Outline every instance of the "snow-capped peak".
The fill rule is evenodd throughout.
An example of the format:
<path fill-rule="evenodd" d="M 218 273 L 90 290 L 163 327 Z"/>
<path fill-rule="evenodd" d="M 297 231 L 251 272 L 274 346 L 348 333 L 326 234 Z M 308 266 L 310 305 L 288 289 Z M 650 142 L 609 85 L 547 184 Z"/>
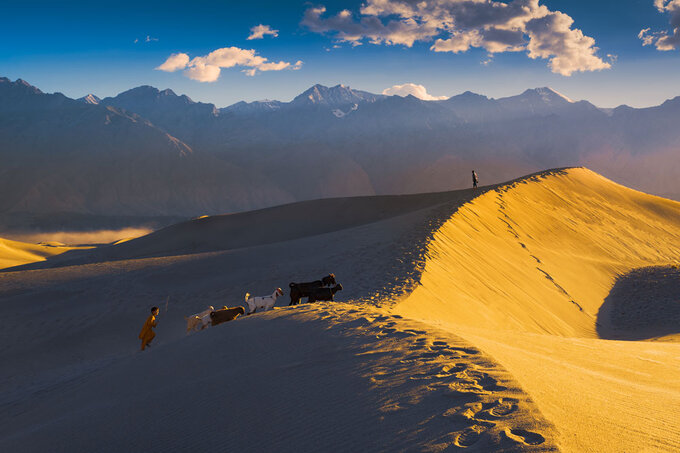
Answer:
<path fill-rule="evenodd" d="M 541 96 L 542 99 L 547 103 L 551 102 L 556 96 L 565 100 L 570 103 L 574 103 L 574 101 L 568 97 L 564 95 L 549 87 L 542 87 L 540 88 L 536 88 L 534 91 Z"/>
<path fill-rule="evenodd" d="M 89 94 L 85 96 L 78 99 L 76 100 L 89 104 L 98 105 L 102 100 L 96 96 L 92 94 Z"/>
<path fill-rule="evenodd" d="M 327 87 L 319 84 L 318 83 L 296 97 L 291 103 L 293 105 L 327 105 L 337 107 L 367 102 L 373 102 L 381 96 L 362 91 L 354 90 L 347 86 L 341 84 L 331 87 Z"/>

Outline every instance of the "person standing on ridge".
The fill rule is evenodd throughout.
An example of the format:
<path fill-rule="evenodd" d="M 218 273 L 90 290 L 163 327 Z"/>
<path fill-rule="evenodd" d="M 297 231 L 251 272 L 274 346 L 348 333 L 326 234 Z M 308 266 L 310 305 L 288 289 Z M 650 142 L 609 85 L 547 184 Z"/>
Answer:
<path fill-rule="evenodd" d="M 472 176 L 473 188 L 477 188 L 478 184 L 478 177 L 475 171 L 473 169 L 472 171 Z"/>
<path fill-rule="evenodd" d="M 138 338 L 142 341 L 141 346 L 141 350 L 144 350 L 147 345 L 148 347 L 155 336 L 155 334 L 152 329 L 157 326 L 156 317 L 159 313 L 159 307 L 151 307 L 151 315 L 147 319 L 141 330 Z"/>

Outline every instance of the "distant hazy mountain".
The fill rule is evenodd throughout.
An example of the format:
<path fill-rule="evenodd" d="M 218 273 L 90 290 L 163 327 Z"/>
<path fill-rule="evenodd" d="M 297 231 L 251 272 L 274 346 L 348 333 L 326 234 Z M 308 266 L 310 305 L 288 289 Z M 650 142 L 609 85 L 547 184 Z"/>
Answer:
<path fill-rule="evenodd" d="M 275 111 L 280 109 L 285 104 L 279 101 L 264 100 L 260 101 L 256 101 L 249 103 L 242 101 L 236 103 L 224 108 L 220 109 L 220 113 L 229 113 L 231 112 L 239 114 L 255 114 Z"/>
<path fill-rule="evenodd" d="M 315 85 L 288 102 L 272 101 L 241 102 L 220 109 L 171 91 L 142 86 L 102 100 L 91 94 L 76 101 L 59 94 L 47 94 L 21 80 L 0 79 L 0 155 L 6 164 L 0 167 L 1 213 L 66 211 L 103 214 L 193 215 L 256 208 L 288 201 L 335 196 L 444 190 L 468 186 L 470 171 L 475 168 L 484 183 L 496 182 L 548 167 L 585 165 L 624 184 L 654 193 L 680 199 L 680 97 L 648 109 L 624 107 L 602 110 L 587 101 L 573 101 L 549 88 L 530 89 L 518 95 L 495 100 L 469 91 L 442 101 L 425 101 L 411 96 L 403 97 L 372 94 L 341 85 L 330 87 Z"/>
<path fill-rule="evenodd" d="M 297 106 L 321 105 L 338 108 L 354 104 L 358 104 L 366 102 L 374 102 L 385 97 L 384 95 L 377 95 L 362 91 L 355 90 L 343 85 L 338 85 L 330 88 L 317 84 L 297 96 L 291 101 L 290 106 Z"/>
<path fill-rule="evenodd" d="M 14 82 L 0 77 L 0 194 L 0 213 L 15 212 L 29 213 L 72 212 L 112 215 L 191 215 L 195 213 L 247 209 L 254 205 L 271 204 L 293 200 L 292 196 L 281 191 L 259 174 L 249 174 L 242 169 L 216 157 L 194 152 L 191 147 L 137 115 L 111 106 L 91 104 L 70 99 L 60 94 L 47 94 L 21 80 Z"/>

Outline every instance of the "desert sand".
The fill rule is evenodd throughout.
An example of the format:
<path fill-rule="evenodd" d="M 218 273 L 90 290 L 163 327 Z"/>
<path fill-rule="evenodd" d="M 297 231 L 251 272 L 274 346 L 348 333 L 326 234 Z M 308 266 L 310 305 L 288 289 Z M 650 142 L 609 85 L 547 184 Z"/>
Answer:
<path fill-rule="evenodd" d="M 75 246 L 68 246 L 62 243 L 51 241 L 47 243 L 40 243 L 36 244 L 25 242 L 12 240 L 4 238 L 0 238 L 0 269 L 8 268 L 46 260 L 47 258 L 73 250 L 81 250 L 91 247 Z"/>
<path fill-rule="evenodd" d="M 0 374 L 0 451 L 535 451 L 600 452 L 677 451 L 680 447 L 679 313 L 680 203 L 630 190 L 582 167 L 548 171 L 496 186 L 435 194 L 317 200 L 244 213 L 195 219 L 130 241 L 89 250 L 76 250 L 0 272 L 1 359 L 5 365 Z M 288 307 L 285 295 L 273 309 L 186 336 L 184 316 L 214 306 L 242 304 L 245 292 L 262 296 L 291 282 L 315 279 L 333 271 L 344 287 L 333 302 Z M 152 304 L 161 307 L 156 339 L 150 349 L 140 353 L 137 334 Z"/>

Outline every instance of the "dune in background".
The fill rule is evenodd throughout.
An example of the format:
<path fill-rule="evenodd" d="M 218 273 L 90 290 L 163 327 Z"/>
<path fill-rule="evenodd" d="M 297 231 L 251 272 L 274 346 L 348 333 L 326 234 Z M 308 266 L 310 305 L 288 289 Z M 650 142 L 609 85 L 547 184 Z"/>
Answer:
<path fill-rule="evenodd" d="M 35 244 L 0 238 L 0 269 L 23 265 L 36 262 L 43 261 L 50 257 L 66 252 L 77 249 L 82 249 L 85 247 L 79 247 L 67 246 L 57 241 L 44 242 L 39 244 Z"/>
<path fill-rule="evenodd" d="M 118 242 L 133 239 L 151 233 L 153 230 L 149 228 L 122 228 L 124 229 L 112 230 L 80 231 L 62 231 L 21 233 L 13 233 L 7 236 L 14 240 L 31 243 L 48 242 L 57 242 L 70 245 L 99 244 L 106 244 L 114 242 Z"/>

